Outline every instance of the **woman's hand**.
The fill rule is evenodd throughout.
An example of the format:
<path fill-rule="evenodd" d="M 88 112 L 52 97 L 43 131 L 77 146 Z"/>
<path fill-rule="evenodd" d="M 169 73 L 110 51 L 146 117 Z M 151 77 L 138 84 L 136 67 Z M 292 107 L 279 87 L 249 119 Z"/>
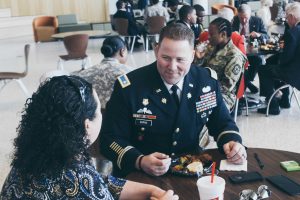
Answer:
<path fill-rule="evenodd" d="M 173 190 L 169 190 L 167 191 L 163 191 L 163 193 L 161 192 L 152 194 L 150 198 L 152 200 L 177 200 L 179 199 L 178 195 L 175 195 Z"/>

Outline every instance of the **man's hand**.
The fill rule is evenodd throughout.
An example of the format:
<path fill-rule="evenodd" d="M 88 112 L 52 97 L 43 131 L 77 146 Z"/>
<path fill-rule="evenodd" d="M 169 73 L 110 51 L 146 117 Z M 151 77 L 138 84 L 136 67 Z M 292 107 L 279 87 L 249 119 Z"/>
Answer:
<path fill-rule="evenodd" d="M 168 155 L 161 153 L 156 152 L 149 155 L 143 157 L 141 161 L 141 166 L 142 170 L 148 174 L 156 176 L 159 176 L 165 174 L 168 170 L 171 163 L 171 159 Z"/>
<path fill-rule="evenodd" d="M 253 30 L 250 34 L 250 37 L 254 38 L 258 38 L 262 35 L 261 34 L 254 31 Z"/>
<path fill-rule="evenodd" d="M 247 158 L 247 154 L 244 146 L 239 143 L 234 141 L 231 141 L 223 145 L 223 149 L 226 155 L 228 161 L 235 164 L 242 164 Z"/>

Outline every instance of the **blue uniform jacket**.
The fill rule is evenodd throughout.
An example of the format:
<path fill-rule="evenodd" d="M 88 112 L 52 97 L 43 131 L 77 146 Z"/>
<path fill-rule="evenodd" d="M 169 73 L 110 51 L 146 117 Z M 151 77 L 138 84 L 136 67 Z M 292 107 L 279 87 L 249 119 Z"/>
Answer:
<path fill-rule="evenodd" d="M 288 83 L 300 90 L 300 55 L 300 23 L 297 24 L 297 25 L 290 29 L 286 30 L 286 31 L 284 35 L 284 48 L 281 54 L 280 55 L 280 60 L 279 60 L 281 72 L 281 77 Z"/>
<path fill-rule="evenodd" d="M 222 146 L 230 140 L 242 142 L 236 125 L 230 116 L 221 95 L 217 80 L 210 77 L 208 69 L 192 66 L 189 72 L 184 79 L 183 89 L 179 107 L 177 112 L 175 103 L 163 82 L 157 70 L 156 63 L 151 64 L 128 73 L 127 77 L 130 82 L 129 86 L 122 88 L 120 83 L 116 81 L 111 98 L 107 104 L 100 135 L 100 143 L 101 153 L 113 161 L 115 166 L 125 174 L 135 169 L 136 158 L 142 154 L 149 154 L 155 152 L 161 152 L 172 156 L 189 152 L 195 152 L 199 150 L 199 135 L 205 124 L 209 128 L 209 133 L 217 142 L 219 149 L 223 151 Z"/>

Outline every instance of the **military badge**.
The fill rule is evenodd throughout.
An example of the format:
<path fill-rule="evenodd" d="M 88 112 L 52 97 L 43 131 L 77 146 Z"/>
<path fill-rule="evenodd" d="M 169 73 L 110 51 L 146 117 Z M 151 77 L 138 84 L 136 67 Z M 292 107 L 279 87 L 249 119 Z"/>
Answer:
<path fill-rule="evenodd" d="M 157 93 L 161 92 L 161 89 L 157 89 L 156 92 Z"/>
<path fill-rule="evenodd" d="M 210 92 L 211 88 L 210 86 L 207 86 L 202 88 L 202 92 L 205 93 Z"/>
<path fill-rule="evenodd" d="M 191 83 L 190 82 L 189 87 L 193 87 L 193 84 Z"/>
<path fill-rule="evenodd" d="M 240 73 L 241 69 L 242 68 L 238 65 L 235 65 L 232 70 L 232 72 L 234 75 L 238 75 Z"/>
<path fill-rule="evenodd" d="M 162 98 L 161 102 L 164 104 L 168 103 L 167 102 L 167 99 L 166 98 Z"/>
<path fill-rule="evenodd" d="M 189 99 L 192 97 L 191 93 L 188 93 L 187 96 L 188 100 Z"/>
<path fill-rule="evenodd" d="M 147 99 L 143 99 L 142 105 L 143 104 L 145 106 L 147 106 L 149 104 L 149 100 Z"/>
<path fill-rule="evenodd" d="M 142 109 L 140 109 L 136 112 L 139 113 L 148 114 L 152 114 L 152 112 L 148 109 L 145 107 Z"/>
<path fill-rule="evenodd" d="M 124 88 L 130 85 L 131 84 L 126 74 L 124 74 L 117 77 L 117 78 L 119 82 L 122 87 L 123 88 Z"/>

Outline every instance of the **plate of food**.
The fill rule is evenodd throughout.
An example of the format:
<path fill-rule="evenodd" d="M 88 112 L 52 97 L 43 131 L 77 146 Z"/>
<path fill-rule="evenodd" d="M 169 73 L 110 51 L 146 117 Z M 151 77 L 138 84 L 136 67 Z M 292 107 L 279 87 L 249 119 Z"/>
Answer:
<path fill-rule="evenodd" d="M 261 45 L 260 48 L 260 50 L 267 51 L 278 51 L 279 50 L 279 46 L 275 44 L 264 44 L 266 45 Z"/>
<path fill-rule="evenodd" d="M 212 162 L 212 157 L 208 154 L 194 155 L 190 154 L 186 154 L 173 158 L 172 160 L 170 168 L 171 173 L 178 175 L 189 176 L 197 176 L 197 173 L 203 174 L 204 169 L 208 168 L 211 166 Z"/>

